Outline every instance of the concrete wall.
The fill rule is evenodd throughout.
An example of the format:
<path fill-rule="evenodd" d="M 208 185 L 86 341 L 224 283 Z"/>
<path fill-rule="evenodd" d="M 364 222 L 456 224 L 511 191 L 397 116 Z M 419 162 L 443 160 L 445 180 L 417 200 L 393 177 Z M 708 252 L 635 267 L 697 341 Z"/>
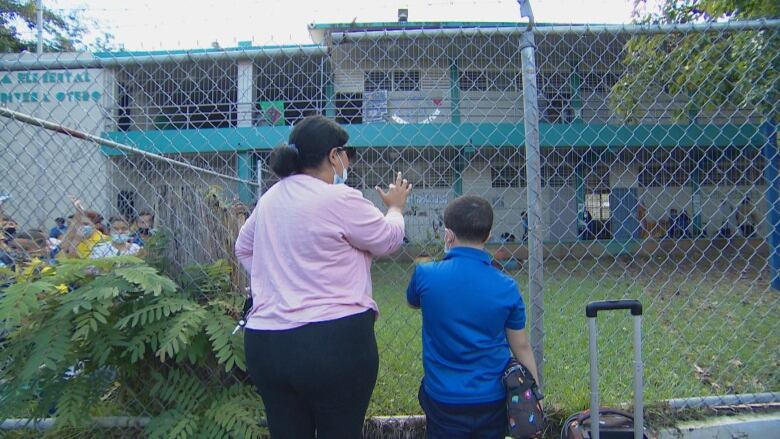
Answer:
<path fill-rule="evenodd" d="M 13 197 L 3 207 L 4 212 L 19 222 L 22 229 L 47 228 L 54 226 L 53 219 L 59 216 L 66 216 L 74 211 L 69 195 L 83 199 L 85 207 L 106 212 L 112 204 L 112 186 L 107 173 L 107 160 L 95 144 L 0 117 L 0 194 L 7 193 Z M 80 70 L 51 70 L 8 72 L 0 72 L 0 104 L 10 109 L 93 134 L 101 134 L 106 123 L 105 109 L 113 99 L 113 79 L 109 73 L 94 69 Z M 1 56 L 4 61 L 35 60 L 35 54 Z M 43 55 L 51 59 L 75 58 L 78 54 Z"/>

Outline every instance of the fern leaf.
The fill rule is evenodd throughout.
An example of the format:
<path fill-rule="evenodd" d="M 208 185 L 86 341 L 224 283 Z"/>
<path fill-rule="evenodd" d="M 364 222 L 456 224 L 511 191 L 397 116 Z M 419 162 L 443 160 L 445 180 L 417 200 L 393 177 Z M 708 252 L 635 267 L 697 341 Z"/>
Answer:
<path fill-rule="evenodd" d="M 233 333 L 235 326 L 235 321 L 223 314 L 211 312 L 206 324 L 206 331 L 212 344 L 212 348 L 220 365 L 224 365 L 226 372 L 229 372 L 234 366 L 243 371 L 247 370 L 242 335 Z"/>
<path fill-rule="evenodd" d="M 168 323 L 164 321 L 158 321 L 153 323 L 145 325 L 141 331 L 131 337 L 126 346 L 123 356 L 125 357 L 129 356 L 132 364 L 144 358 L 148 346 L 150 351 L 155 352 L 158 348 L 160 339 L 168 328 Z"/>
<path fill-rule="evenodd" d="M 190 308 L 179 313 L 174 317 L 168 329 L 160 341 L 160 346 L 155 354 L 164 362 L 168 358 L 172 358 L 176 356 L 180 349 L 186 347 L 191 337 L 201 331 L 204 321 L 208 314 L 206 310 L 197 305 L 193 305 L 188 308 Z"/>
<path fill-rule="evenodd" d="M 170 279 L 159 274 L 154 268 L 147 266 L 133 266 L 116 269 L 115 274 L 140 287 L 147 293 L 151 293 L 155 296 L 159 296 L 163 293 L 172 293 L 176 291 L 176 284 Z"/>
<path fill-rule="evenodd" d="M 110 314 L 109 306 L 113 303 L 109 301 L 108 303 L 96 303 L 91 308 L 91 309 L 77 316 L 74 320 L 76 326 L 76 330 L 72 336 L 72 340 L 76 341 L 81 340 L 87 340 L 91 333 L 98 333 L 98 325 L 104 325 L 108 323 L 108 318 Z"/>
<path fill-rule="evenodd" d="M 123 329 L 127 327 L 134 327 L 138 325 L 145 325 L 154 322 L 178 312 L 187 309 L 192 309 L 200 307 L 195 302 L 190 299 L 179 297 L 162 297 L 150 305 L 143 307 L 119 320 L 115 326 L 119 329 Z"/>
<path fill-rule="evenodd" d="M 58 427 L 78 427 L 86 424 L 89 419 L 88 415 L 92 400 L 92 381 L 82 374 L 68 380 L 56 404 L 56 420 L 55 425 Z"/>
<path fill-rule="evenodd" d="M 31 314 L 40 310 L 40 306 L 37 295 L 44 292 L 54 290 L 54 285 L 50 282 L 41 280 L 33 282 L 18 282 L 6 288 L 3 295 L 0 295 L 0 322 L 4 322 L 5 328 L 12 328 L 18 325 L 23 319 Z"/>
<path fill-rule="evenodd" d="M 176 409 L 166 411 L 155 417 L 151 421 L 145 428 L 146 433 L 150 439 L 185 439 L 195 437 L 197 426 L 197 420 L 196 416 L 190 413 Z"/>
<path fill-rule="evenodd" d="M 160 402 L 186 412 L 194 412 L 205 400 L 204 395 L 207 395 L 207 387 L 195 376 L 191 374 L 177 369 L 172 369 L 165 375 L 158 373 L 153 374 L 154 385 L 149 391 L 150 395 L 156 397 Z"/>
<path fill-rule="evenodd" d="M 66 356 L 70 348 L 70 321 L 52 321 L 42 327 L 34 339 L 32 348 L 29 355 L 24 362 L 24 366 L 18 378 L 23 382 L 27 382 L 37 375 L 39 369 L 43 368 L 58 372 L 65 369 L 68 366 L 65 361 Z"/>
<path fill-rule="evenodd" d="M 252 439 L 258 438 L 267 433 L 265 429 L 259 425 L 258 421 L 261 417 L 262 402 L 256 392 L 248 386 L 241 384 L 235 384 L 224 391 L 214 401 L 204 414 L 206 419 L 219 426 L 221 430 L 229 431 L 231 437 L 237 438 Z"/>

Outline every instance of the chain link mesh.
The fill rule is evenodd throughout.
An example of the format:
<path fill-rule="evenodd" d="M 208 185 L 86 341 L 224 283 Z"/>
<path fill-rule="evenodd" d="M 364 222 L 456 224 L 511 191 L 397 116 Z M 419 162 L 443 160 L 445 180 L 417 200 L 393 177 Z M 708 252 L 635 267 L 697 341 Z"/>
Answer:
<path fill-rule="evenodd" d="M 285 141 L 291 126 L 307 115 L 324 114 L 345 125 L 358 152 L 349 170 L 348 183 L 381 207 L 373 187 L 389 183 L 392 173 L 400 170 L 416 186 L 405 211 L 407 245 L 397 255 L 374 263 L 374 294 L 382 313 L 376 327 L 382 362 L 369 416 L 419 414 L 416 392 L 422 374 L 419 314 L 404 305 L 404 291 L 415 262 L 442 256 L 443 209 L 456 195 L 477 194 L 492 202 L 496 219 L 488 247 L 496 265 L 518 280 L 528 305 L 528 205 L 520 28 L 462 28 L 420 31 L 341 31 L 336 27 L 324 30 L 323 45 L 169 53 L 0 55 L 0 106 L 170 159 L 175 163 L 110 147 L 6 117 L 1 119 L 0 191 L 11 196 L 1 210 L 33 244 L 46 238 L 55 218 L 72 214 L 71 194 L 105 217 L 120 215 L 133 220 L 143 211 L 155 213 L 156 228 L 167 231 L 170 241 L 158 250 L 173 272 L 185 272 L 188 265 L 225 259 L 233 265 L 232 286 L 238 292 L 246 285 L 232 255 L 232 241 L 257 196 L 277 181 L 266 165 L 271 149 Z M 645 393 L 647 400 L 780 391 L 777 333 L 780 329 L 780 229 L 777 124 L 780 25 L 775 21 L 694 29 L 631 26 L 579 28 L 538 26 L 535 31 L 541 164 L 541 233 L 544 249 L 544 308 L 529 315 L 531 325 L 544 312 L 543 340 L 533 340 L 545 364 L 545 388 L 550 400 L 570 411 L 584 407 L 589 399 L 584 305 L 591 300 L 633 298 L 644 303 Z M 630 324 L 625 316 L 608 315 L 599 319 L 603 402 L 608 405 L 631 401 Z M 167 402 L 136 393 L 140 387 L 124 386 L 129 392 L 118 412 L 132 416 L 156 416 Z M 215 374 L 200 379 L 245 380 L 244 374 Z"/>

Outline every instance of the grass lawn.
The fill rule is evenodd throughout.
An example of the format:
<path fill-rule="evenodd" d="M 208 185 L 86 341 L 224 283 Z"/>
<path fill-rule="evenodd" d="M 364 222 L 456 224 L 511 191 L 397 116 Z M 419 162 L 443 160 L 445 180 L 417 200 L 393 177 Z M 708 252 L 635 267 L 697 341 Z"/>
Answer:
<path fill-rule="evenodd" d="M 780 331 L 780 293 L 769 288 L 765 272 L 751 268 L 756 261 L 703 260 L 701 256 L 690 256 L 683 260 L 635 260 L 626 262 L 611 258 L 582 261 L 546 261 L 544 310 L 545 388 L 548 401 L 567 413 L 582 409 L 589 404 L 589 380 L 585 304 L 593 300 L 627 298 L 638 298 L 645 307 L 643 326 L 645 398 L 646 404 L 663 399 L 722 394 L 780 391 L 780 352 L 777 335 Z M 379 378 L 368 415 L 397 415 L 421 413 L 416 396 L 422 374 L 421 353 L 421 318 L 419 312 L 405 306 L 405 290 L 413 265 L 385 262 L 374 265 L 374 296 L 379 305 L 381 316 L 376 328 L 381 360 Z M 598 318 L 602 402 L 611 405 L 632 401 L 632 320 L 627 311 L 607 313 Z M 524 269 L 510 274 L 517 279 L 530 311 L 527 286 L 528 273 Z"/>

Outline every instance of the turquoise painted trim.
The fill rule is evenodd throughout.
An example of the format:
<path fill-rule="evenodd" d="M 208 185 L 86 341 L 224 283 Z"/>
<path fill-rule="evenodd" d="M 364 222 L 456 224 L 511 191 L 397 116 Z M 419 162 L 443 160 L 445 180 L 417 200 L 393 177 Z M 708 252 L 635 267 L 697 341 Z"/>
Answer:
<path fill-rule="evenodd" d="M 236 169 L 237 177 L 241 179 L 250 181 L 254 179 L 253 158 L 253 154 L 250 152 L 242 152 L 236 155 Z M 256 194 L 251 185 L 244 183 L 239 183 L 238 193 L 240 201 L 243 203 L 250 204 L 256 202 Z"/>
<path fill-rule="evenodd" d="M 540 143 L 542 148 L 559 147 L 586 148 L 596 146 L 615 148 L 649 146 L 674 147 L 714 146 L 718 147 L 755 145 L 762 145 L 764 141 L 757 125 L 614 125 L 574 123 L 570 124 L 540 124 Z M 525 142 L 523 125 L 512 123 L 480 123 L 400 124 L 378 123 L 374 124 L 344 125 L 350 136 L 349 144 L 356 147 L 448 147 L 472 145 L 476 147 L 522 146 Z M 226 151 L 268 150 L 285 142 L 291 130 L 290 126 L 263 127 L 216 128 L 193 130 L 134 131 L 128 132 L 115 131 L 103 133 L 108 139 L 148 151 L 162 153 L 204 153 Z"/>
<path fill-rule="evenodd" d="M 450 88 L 451 110 L 451 122 L 455 124 L 461 124 L 460 107 L 460 99 L 459 76 L 458 66 L 454 64 L 450 68 Z"/>
<path fill-rule="evenodd" d="M 327 23 L 313 24 L 309 25 L 309 30 L 325 30 L 358 32 L 378 29 L 382 30 L 407 29 L 439 29 L 480 28 L 484 29 L 507 28 L 526 28 L 528 23 L 522 22 L 457 22 L 370 22 L 348 23 Z M 578 24 L 566 23 L 535 23 L 535 27 L 562 26 L 575 26 Z"/>
<path fill-rule="evenodd" d="M 134 57 L 159 56 L 162 57 L 175 55 L 196 54 L 214 54 L 232 52 L 240 52 L 256 50 L 272 50 L 285 49 L 308 48 L 326 48 L 318 44 L 299 44 L 297 45 L 280 45 L 258 46 L 245 46 L 225 48 L 203 48 L 172 50 L 142 51 L 126 51 L 104 52 L 95 52 L 91 54 L 97 58 L 106 59 Z"/>

